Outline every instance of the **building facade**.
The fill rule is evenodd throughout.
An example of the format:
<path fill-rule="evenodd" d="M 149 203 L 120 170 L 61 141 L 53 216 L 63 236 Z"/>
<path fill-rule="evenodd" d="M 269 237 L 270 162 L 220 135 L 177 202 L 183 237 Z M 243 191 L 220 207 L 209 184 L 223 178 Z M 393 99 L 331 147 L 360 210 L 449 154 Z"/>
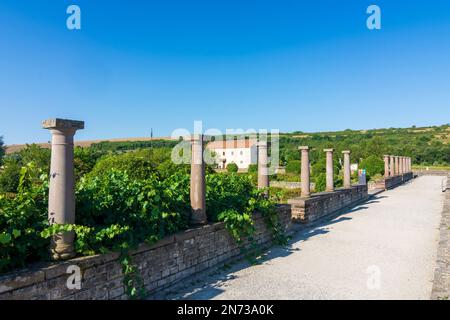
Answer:
<path fill-rule="evenodd" d="M 257 164 L 257 139 L 241 139 L 239 140 L 235 139 L 233 140 L 214 141 L 207 144 L 207 148 L 212 151 L 217 164 L 219 169 L 225 169 L 229 163 L 234 163 L 237 165 L 239 169 L 248 169 L 250 164 Z"/>

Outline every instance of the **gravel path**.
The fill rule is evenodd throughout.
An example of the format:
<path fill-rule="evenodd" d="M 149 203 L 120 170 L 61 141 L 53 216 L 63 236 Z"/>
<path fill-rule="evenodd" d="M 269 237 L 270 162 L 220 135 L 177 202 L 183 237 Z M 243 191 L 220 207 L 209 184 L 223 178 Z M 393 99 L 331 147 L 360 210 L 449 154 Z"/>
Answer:
<path fill-rule="evenodd" d="M 289 249 L 276 247 L 271 249 L 262 263 L 251 267 L 245 262 L 238 263 L 225 270 L 202 276 L 171 290 L 164 298 L 173 299 L 429 299 L 432 287 L 439 234 L 438 230 L 444 197 L 440 189 L 441 177 L 423 176 L 395 189 L 379 194 L 367 202 L 332 220 L 299 232 L 293 238 Z"/>

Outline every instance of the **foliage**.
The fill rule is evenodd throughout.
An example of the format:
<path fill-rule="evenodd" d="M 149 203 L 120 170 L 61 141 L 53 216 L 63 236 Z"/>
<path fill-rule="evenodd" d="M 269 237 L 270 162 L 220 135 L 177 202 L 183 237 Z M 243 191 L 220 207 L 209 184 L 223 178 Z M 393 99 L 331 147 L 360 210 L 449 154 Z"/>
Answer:
<path fill-rule="evenodd" d="M 103 157 L 97 162 L 90 173 L 90 176 L 100 176 L 111 169 L 115 169 L 121 171 L 126 171 L 130 177 L 138 179 L 145 179 L 153 175 L 157 175 L 162 178 L 165 178 L 167 174 L 177 170 L 183 170 L 188 173 L 188 166 L 176 165 L 170 160 L 170 149 L 164 148 L 158 149 L 145 149 L 119 154 L 110 154 Z"/>
<path fill-rule="evenodd" d="M 441 126 L 426 127 L 398 128 L 363 130 L 348 130 L 331 132 L 301 133 L 296 132 L 288 134 L 282 134 L 280 137 L 280 161 L 282 165 L 286 165 L 289 160 L 299 160 L 298 146 L 303 145 L 308 145 L 311 150 L 310 158 L 312 165 L 316 163 L 320 157 L 323 149 L 332 146 L 335 150 L 336 158 L 341 157 L 341 151 L 346 150 L 352 150 L 352 162 L 357 162 L 370 156 L 374 155 L 382 159 L 383 154 L 401 155 L 411 157 L 414 164 L 429 165 L 450 165 L 450 125 L 446 124 Z"/>
<path fill-rule="evenodd" d="M 75 180 L 78 181 L 86 174 L 92 171 L 97 162 L 105 153 L 105 152 L 89 148 L 76 147 L 74 150 L 74 162 Z"/>
<path fill-rule="evenodd" d="M 167 148 L 171 148 L 175 146 L 179 141 L 172 140 L 154 139 L 156 140 L 138 141 L 104 141 L 97 143 L 92 144 L 90 148 L 94 150 L 109 151 L 117 152 L 120 151 L 126 151 L 142 149 L 149 148 L 154 149 Z"/>
<path fill-rule="evenodd" d="M 13 194 L 0 193 L 0 273 L 31 262 L 48 259 L 49 238 L 61 232 L 72 231 L 76 234 L 75 249 L 79 255 L 88 255 L 113 251 L 121 252 L 121 261 L 125 277 L 125 284 L 130 297 L 139 298 L 143 293 L 143 285 L 138 271 L 131 261 L 129 251 L 144 242 L 151 244 L 165 236 L 187 228 L 190 211 L 189 190 L 190 178 L 188 165 L 174 165 L 170 160 L 170 150 L 164 148 L 141 150 L 119 154 L 108 154 L 95 150 L 77 148 L 75 152 L 78 181 L 76 185 L 76 224 L 57 225 L 48 226 L 47 211 L 48 178 L 44 173 L 48 168 L 44 149 L 33 148 L 17 154 L 7 160 L 16 166 L 13 171 L 20 171 L 19 182 Z M 261 191 L 256 188 L 252 175 L 231 173 L 216 173 L 211 168 L 207 168 L 206 201 L 209 221 L 223 221 L 227 229 L 236 241 L 244 248 L 256 246 L 254 239 L 253 212 L 259 211 L 278 242 L 283 242 L 282 229 L 279 224 L 273 201 L 265 198 Z M 36 154 L 40 167 L 31 162 L 23 167 L 18 167 L 30 154 Z"/>
<path fill-rule="evenodd" d="M 36 170 L 31 170 L 29 179 L 33 181 L 38 181 L 41 173 L 42 172 L 48 173 L 50 166 L 50 150 L 46 149 L 34 144 L 32 144 L 16 153 L 5 156 L 3 162 L 3 170 L 0 171 L 0 192 L 6 192 L 15 193 L 19 184 L 19 180 L 21 168 L 32 162 L 33 166 Z"/>
<path fill-rule="evenodd" d="M 14 268 L 23 266 L 28 263 L 33 261 L 46 259 L 48 255 L 48 242 L 39 235 L 42 230 L 48 225 L 47 218 L 47 197 L 48 189 L 47 176 L 35 167 L 33 163 L 21 168 L 18 188 L 16 196 L 11 196 L 7 194 L 0 194 L 0 273 Z M 41 174 L 38 182 L 34 178 L 37 174 Z"/>
<path fill-rule="evenodd" d="M 299 160 L 291 160 L 287 162 L 286 169 L 286 173 L 289 174 L 293 174 L 300 175 L 301 167 L 301 161 Z"/>
<path fill-rule="evenodd" d="M 258 165 L 256 164 L 250 164 L 248 168 L 248 173 L 255 174 L 258 172 Z"/>
<path fill-rule="evenodd" d="M 315 189 L 314 187 L 315 192 L 322 192 L 326 190 L 326 173 L 322 172 L 317 175 L 314 176 L 314 177 Z"/>
<path fill-rule="evenodd" d="M 0 173 L 0 192 L 16 193 L 19 184 L 21 164 L 20 166 L 19 162 L 15 159 L 9 158 L 5 158 L 3 163 L 3 167 Z"/>
<path fill-rule="evenodd" d="M 5 150 L 3 138 L 4 137 L 0 136 L 0 166 L 2 163 L 2 159 L 5 153 Z"/>
<path fill-rule="evenodd" d="M 238 172 L 238 168 L 237 164 L 233 163 L 229 163 L 226 168 L 227 170 L 227 172 L 232 173 L 236 173 Z"/>
<path fill-rule="evenodd" d="M 359 166 L 360 169 L 365 169 L 366 171 L 366 176 L 369 181 L 371 177 L 372 177 L 376 175 L 380 175 L 384 173 L 384 161 L 378 157 L 374 155 L 368 157 L 362 161 L 361 162 Z"/>

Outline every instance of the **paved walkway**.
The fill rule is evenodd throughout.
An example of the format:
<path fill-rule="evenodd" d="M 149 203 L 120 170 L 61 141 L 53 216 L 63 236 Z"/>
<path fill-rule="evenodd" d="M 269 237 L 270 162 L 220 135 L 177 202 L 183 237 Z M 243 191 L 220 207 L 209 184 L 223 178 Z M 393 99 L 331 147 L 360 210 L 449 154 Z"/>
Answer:
<path fill-rule="evenodd" d="M 429 299 L 431 294 L 439 235 L 438 230 L 444 197 L 440 189 L 442 177 L 423 176 L 395 189 L 379 194 L 367 202 L 332 220 L 299 232 L 292 238 L 290 249 L 274 247 L 269 253 L 263 263 L 251 267 L 245 262 L 233 265 L 227 270 L 221 270 L 213 274 L 205 275 L 171 290 L 164 298 L 181 299 Z"/>

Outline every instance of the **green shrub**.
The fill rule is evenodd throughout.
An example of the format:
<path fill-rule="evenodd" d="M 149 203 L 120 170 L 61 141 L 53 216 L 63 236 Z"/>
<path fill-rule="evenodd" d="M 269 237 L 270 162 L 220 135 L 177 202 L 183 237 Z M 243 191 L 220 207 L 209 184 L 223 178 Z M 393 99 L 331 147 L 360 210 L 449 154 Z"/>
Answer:
<path fill-rule="evenodd" d="M 250 164 L 248 168 L 248 173 L 256 174 L 258 171 L 258 165 L 256 164 Z"/>
<path fill-rule="evenodd" d="M 299 160 L 291 160 L 287 162 L 286 169 L 285 169 L 287 174 L 293 174 L 300 175 L 301 167 L 301 161 Z"/>
<path fill-rule="evenodd" d="M 238 168 L 237 164 L 233 163 L 229 163 L 226 168 L 227 170 L 227 172 L 232 173 L 236 173 L 238 172 Z"/>
<path fill-rule="evenodd" d="M 75 180 L 78 181 L 83 176 L 88 173 L 92 171 L 97 162 L 105 153 L 101 151 L 90 148 L 75 147 L 74 152 L 74 162 Z"/>
<path fill-rule="evenodd" d="M 19 161 L 13 158 L 5 158 L 3 165 L 3 169 L 0 170 L 0 193 L 13 193 L 17 192 L 17 190 L 19 183 L 21 164 L 20 166 Z"/>
<path fill-rule="evenodd" d="M 365 159 L 359 164 L 359 168 L 361 169 L 365 169 L 366 170 L 366 174 L 367 180 L 370 180 L 370 178 L 378 174 L 380 175 L 384 173 L 384 161 L 380 158 L 378 156 L 372 155 L 374 156 L 370 156 Z"/>
<path fill-rule="evenodd" d="M 0 136 L 0 166 L 2 163 L 2 159 L 5 153 L 5 150 L 4 145 L 3 138 L 4 137 Z"/>
<path fill-rule="evenodd" d="M 314 187 L 315 192 L 322 192 L 326 190 L 326 173 L 322 172 L 315 176 L 314 181 L 315 185 L 315 189 Z"/>
<path fill-rule="evenodd" d="M 21 168 L 28 165 L 29 163 L 33 163 L 34 170 L 31 170 L 28 174 L 30 175 L 29 180 L 39 180 L 41 172 L 48 173 L 50 169 L 50 150 L 34 144 L 28 145 L 23 149 L 16 153 L 5 156 L 3 160 L 4 169 L 0 171 L 0 192 L 11 192 L 15 193 L 19 184 L 19 180 Z"/>
<path fill-rule="evenodd" d="M 36 169 L 32 163 L 27 166 L 20 169 L 20 173 L 19 184 L 16 195 L 0 194 L 0 273 L 19 267 L 25 266 L 27 263 L 39 260 L 46 260 L 48 257 L 48 250 L 49 242 L 40 236 L 40 232 L 44 230 L 48 225 L 47 210 L 48 180 L 47 175 L 43 174 L 41 170 Z M 34 177 L 38 173 L 42 173 L 38 183 Z"/>

